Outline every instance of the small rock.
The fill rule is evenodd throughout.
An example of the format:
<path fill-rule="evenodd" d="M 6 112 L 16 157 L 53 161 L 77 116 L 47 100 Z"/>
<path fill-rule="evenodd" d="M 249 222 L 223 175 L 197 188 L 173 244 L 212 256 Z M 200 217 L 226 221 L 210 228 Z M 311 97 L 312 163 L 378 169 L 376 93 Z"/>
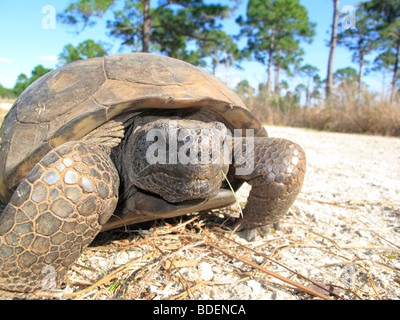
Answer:
<path fill-rule="evenodd" d="M 260 265 L 261 264 L 264 262 L 264 258 L 259 256 L 256 256 L 254 259 L 256 263 Z"/>
<path fill-rule="evenodd" d="M 205 262 L 201 262 L 198 268 L 198 273 L 200 278 L 205 281 L 210 281 L 214 276 L 214 271 L 213 273 L 211 264 Z"/>
<path fill-rule="evenodd" d="M 117 256 L 115 260 L 115 264 L 118 265 L 122 265 L 127 263 L 128 261 L 129 263 L 129 256 L 127 252 L 120 252 Z"/>
<path fill-rule="evenodd" d="M 361 230 L 357 230 L 355 233 L 362 238 L 367 238 L 369 237 L 369 233 L 367 231 Z"/>
<path fill-rule="evenodd" d="M 248 281 L 247 282 L 248 286 L 250 287 L 252 291 L 252 295 L 254 296 L 258 296 L 260 294 L 261 290 L 261 285 L 258 281 L 254 280 L 250 280 Z"/>

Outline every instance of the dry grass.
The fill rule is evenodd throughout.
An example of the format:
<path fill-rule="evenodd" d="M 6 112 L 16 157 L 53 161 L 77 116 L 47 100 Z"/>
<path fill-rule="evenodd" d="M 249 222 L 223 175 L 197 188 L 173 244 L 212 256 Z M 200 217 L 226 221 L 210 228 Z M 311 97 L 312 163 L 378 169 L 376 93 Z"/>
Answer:
<path fill-rule="evenodd" d="M 127 230 L 119 229 L 101 233 L 73 266 L 68 274 L 66 282 L 70 288 L 59 291 L 44 291 L 31 295 L 15 295 L 21 298 L 45 298 L 89 300 L 106 299 L 151 300 L 163 300 L 230 299 L 234 291 L 235 299 L 252 299 L 250 281 L 261 283 L 264 289 L 276 293 L 270 297 L 277 299 L 294 299 L 307 300 L 311 299 L 338 300 L 375 300 L 386 299 L 392 295 L 389 288 L 383 289 L 380 279 L 373 276 L 377 267 L 387 273 L 399 273 L 383 261 L 387 255 L 398 255 L 398 245 L 389 242 L 377 234 L 377 238 L 382 238 L 382 244 L 366 246 L 342 245 L 322 234 L 309 229 L 302 238 L 292 233 L 293 227 L 301 228 L 300 224 L 296 226 L 296 215 L 291 215 L 282 224 L 279 232 L 273 232 L 271 236 L 249 243 L 232 230 L 233 220 L 222 216 L 238 210 L 231 208 L 206 212 L 165 220 L 161 220 L 134 226 Z M 315 271 L 325 273 L 325 277 L 318 276 L 310 277 L 287 266 L 284 256 L 298 250 L 314 250 L 325 256 L 331 256 L 336 262 L 317 266 Z M 200 266 L 203 262 L 213 267 L 214 275 L 210 278 L 205 278 L 200 271 Z M 365 252 L 374 252 L 382 256 L 381 262 L 365 258 Z M 343 272 L 347 267 L 358 271 L 349 278 L 343 277 Z M 358 209 L 352 203 L 347 209 Z M 395 280 L 394 286 L 400 284 L 398 276 Z M 358 202 L 357 206 L 371 205 Z M 122 263 L 117 260 L 122 257 L 130 257 L 122 259 Z M 337 205 L 328 202 L 323 205 Z"/>
<path fill-rule="evenodd" d="M 15 99 L 11 99 L 1 98 L 0 96 L 0 126 L 3 121 L 4 118 L 8 112 L 8 110 L 1 108 L 1 104 L 3 103 L 12 104 L 14 103 Z"/>
<path fill-rule="evenodd" d="M 15 102 L 16 99 L 14 98 L 6 98 L 0 97 L 0 103 L 4 102 L 5 103 L 11 103 L 11 104 Z"/>
<path fill-rule="evenodd" d="M 400 136 L 400 105 L 391 104 L 387 102 L 382 102 L 376 105 L 372 99 L 369 103 L 357 103 L 335 104 L 332 106 L 325 107 L 305 108 L 301 109 L 298 113 L 289 115 L 286 120 L 288 125 L 300 127 L 305 127 L 320 130 L 324 130 L 336 132 L 351 133 L 357 133 L 390 136 Z"/>
<path fill-rule="evenodd" d="M 8 112 L 8 110 L 3 110 L 5 109 L 0 108 L 0 126 L 1 124 L 2 123 L 4 118 Z"/>
<path fill-rule="evenodd" d="M 247 96 L 245 99 L 250 109 L 267 124 L 272 125 L 279 125 L 301 127 L 336 132 L 357 133 L 390 136 L 400 136 L 400 102 L 390 102 L 381 98 L 367 90 L 362 91 L 359 96 L 357 92 L 357 88 L 350 84 L 343 84 L 336 89 L 335 94 L 329 102 L 325 102 L 321 101 L 312 107 L 300 107 L 299 102 L 290 95 L 278 100 L 270 98 L 267 98 L 265 94 L 260 94 L 256 97 L 251 97 Z"/>
<path fill-rule="evenodd" d="M 142 299 L 146 300 L 167 298 L 171 300 L 190 299 L 196 299 L 199 295 L 198 291 L 202 288 L 212 294 L 213 286 L 229 286 L 252 279 L 262 280 L 267 284 L 274 284 L 274 278 L 280 280 L 283 287 L 307 293 L 318 298 L 331 300 L 326 294 L 333 293 L 337 298 L 341 297 L 320 285 L 306 278 L 309 282 L 320 288 L 325 294 L 281 275 L 268 269 L 265 265 L 275 261 L 261 252 L 255 251 L 251 246 L 241 244 L 233 234 L 232 230 L 224 226 L 224 222 L 214 216 L 210 219 L 209 214 L 204 213 L 188 218 L 183 217 L 180 221 L 160 221 L 154 224 L 154 229 L 144 237 L 139 235 L 128 240 L 118 240 L 109 242 L 106 246 L 90 248 L 92 252 L 115 250 L 127 250 L 133 247 L 138 248 L 142 246 L 145 253 L 138 258 L 114 270 L 84 289 L 64 294 L 64 298 L 85 298 L 94 295 L 98 297 L 102 295 L 110 297 L 128 299 Z M 188 273 L 189 268 L 196 269 L 202 261 L 215 265 L 217 261 L 226 268 L 227 274 L 240 276 L 238 278 L 232 277 L 225 281 L 205 280 L 200 277 L 192 278 Z M 72 285 L 89 283 L 87 279 L 68 279 Z M 266 259 L 264 264 L 259 265 L 253 261 L 254 254 Z M 75 265 L 75 270 L 87 267 Z M 232 259 L 243 264 L 232 263 Z M 302 278 L 300 274 L 292 272 Z M 265 275 L 271 276 L 269 280 Z"/>
<path fill-rule="evenodd" d="M 384 299 L 385 295 L 371 277 L 358 287 L 358 283 L 350 288 L 346 280 L 338 276 L 335 282 L 307 278 L 300 273 L 287 267 L 279 256 L 288 250 L 310 248 L 335 257 L 358 256 L 357 252 L 368 250 L 380 250 L 387 253 L 387 248 L 347 246 L 343 247 L 324 236 L 310 231 L 309 236 L 301 239 L 294 238 L 285 226 L 282 234 L 274 238 L 248 243 L 228 229 L 227 220 L 208 213 L 203 213 L 177 219 L 156 221 L 148 231 L 133 231 L 126 233 L 121 238 L 121 230 L 111 231 L 101 235 L 74 266 L 69 274 L 68 283 L 74 291 L 54 292 L 42 292 L 39 296 L 67 299 L 125 299 L 156 300 L 216 299 L 229 299 L 229 295 L 221 297 L 221 292 L 228 292 L 240 284 L 248 286 L 249 281 L 254 280 L 262 283 L 269 290 L 286 292 L 297 299 L 361 299 Z M 136 258 L 117 267 L 112 267 L 105 271 L 99 270 L 97 263 L 103 259 L 110 262 L 110 256 L 123 255 L 128 252 L 135 252 Z M 362 273 L 368 273 L 370 267 L 377 265 L 374 261 L 359 260 L 351 258 L 343 262 L 338 262 L 336 266 L 353 266 L 362 267 Z M 204 279 L 199 273 L 200 263 L 207 263 L 220 271 L 211 279 Z M 321 267 L 329 270 L 335 268 L 334 263 Z M 381 267 L 390 271 L 389 267 L 382 265 Z"/>

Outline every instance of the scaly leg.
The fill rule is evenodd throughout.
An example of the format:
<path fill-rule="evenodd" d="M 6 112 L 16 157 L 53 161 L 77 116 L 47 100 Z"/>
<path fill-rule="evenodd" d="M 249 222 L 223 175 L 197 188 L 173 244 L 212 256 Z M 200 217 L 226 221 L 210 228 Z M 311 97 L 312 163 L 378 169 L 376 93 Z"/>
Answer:
<path fill-rule="evenodd" d="M 0 289 L 11 291 L 29 292 L 39 289 L 48 289 L 53 287 L 61 282 L 69 266 L 79 257 L 81 253 L 91 242 L 114 211 L 118 200 L 119 177 L 114 165 L 105 150 L 93 144 L 81 142 L 68 142 L 56 148 L 47 154 L 32 170 L 17 188 L 10 202 L 6 207 L 0 218 Z"/>
<path fill-rule="evenodd" d="M 244 218 L 240 220 L 240 229 L 247 229 L 247 239 L 254 240 L 256 233 L 256 229 L 261 229 L 267 225 L 278 223 L 280 218 L 286 213 L 300 191 L 303 183 L 306 165 L 305 153 L 301 147 L 294 143 L 285 139 L 271 138 L 254 138 L 254 153 L 249 150 L 246 151 L 246 142 L 243 138 L 243 148 L 242 155 L 245 157 L 253 157 L 254 161 L 254 165 L 253 169 L 250 173 L 243 175 L 237 175 L 238 178 L 244 180 L 252 186 L 243 214 Z M 244 165 L 235 164 L 235 168 L 239 168 L 244 167 Z"/>

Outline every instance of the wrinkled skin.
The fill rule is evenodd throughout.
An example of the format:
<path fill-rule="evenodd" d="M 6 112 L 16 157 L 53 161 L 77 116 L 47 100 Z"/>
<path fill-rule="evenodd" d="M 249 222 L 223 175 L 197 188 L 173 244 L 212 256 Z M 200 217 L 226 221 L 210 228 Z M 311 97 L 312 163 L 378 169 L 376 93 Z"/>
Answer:
<path fill-rule="evenodd" d="M 222 150 L 226 129 L 224 125 L 218 122 L 206 123 L 194 120 L 156 120 L 141 127 L 132 134 L 128 141 L 128 148 L 121 152 L 123 164 L 122 175 L 129 180 L 129 184 L 159 195 L 164 199 L 170 202 L 179 202 L 192 199 L 207 198 L 216 195 L 221 186 L 223 177 L 221 171 L 227 172 L 229 165 L 223 163 L 223 152 L 218 152 L 215 163 L 212 163 L 212 148 L 217 149 L 216 145 Z M 147 158 L 154 156 L 154 164 L 149 163 Z M 202 143 L 206 143 L 209 148 L 201 150 Z M 205 155 L 202 163 L 202 150 Z M 220 138 L 216 136 L 221 132 Z"/>

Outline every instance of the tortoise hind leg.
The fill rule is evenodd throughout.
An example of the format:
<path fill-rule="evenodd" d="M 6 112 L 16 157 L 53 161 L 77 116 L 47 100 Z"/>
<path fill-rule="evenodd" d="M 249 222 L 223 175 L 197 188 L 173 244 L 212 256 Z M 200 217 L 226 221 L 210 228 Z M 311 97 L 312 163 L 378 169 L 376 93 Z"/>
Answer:
<path fill-rule="evenodd" d="M 278 225 L 280 219 L 288 210 L 296 198 L 301 189 L 304 178 L 306 163 L 305 153 L 300 146 L 290 141 L 283 139 L 265 137 L 265 138 L 254 138 L 254 155 L 251 151 L 246 154 L 254 157 L 254 166 L 249 174 L 243 175 L 238 175 L 237 177 L 244 180 L 252 186 L 243 214 L 243 219 L 239 221 L 240 228 L 248 230 L 246 236 L 248 240 L 253 240 L 258 229 L 264 229 L 269 224 Z M 245 154 L 246 141 L 243 141 L 243 154 Z M 241 165 L 235 164 L 237 169 Z"/>
<path fill-rule="evenodd" d="M 79 256 L 86 246 L 90 244 L 98 232 L 114 211 L 118 200 L 119 177 L 113 163 L 104 150 L 90 143 L 74 142 L 68 142 L 49 152 L 32 170 L 17 188 L 13 196 L 0 217 L 0 289 L 11 291 L 29 292 L 39 289 L 48 289 L 50 270 L 55 277 L 50 284 L 60 284 L 68 268 Z"/>

